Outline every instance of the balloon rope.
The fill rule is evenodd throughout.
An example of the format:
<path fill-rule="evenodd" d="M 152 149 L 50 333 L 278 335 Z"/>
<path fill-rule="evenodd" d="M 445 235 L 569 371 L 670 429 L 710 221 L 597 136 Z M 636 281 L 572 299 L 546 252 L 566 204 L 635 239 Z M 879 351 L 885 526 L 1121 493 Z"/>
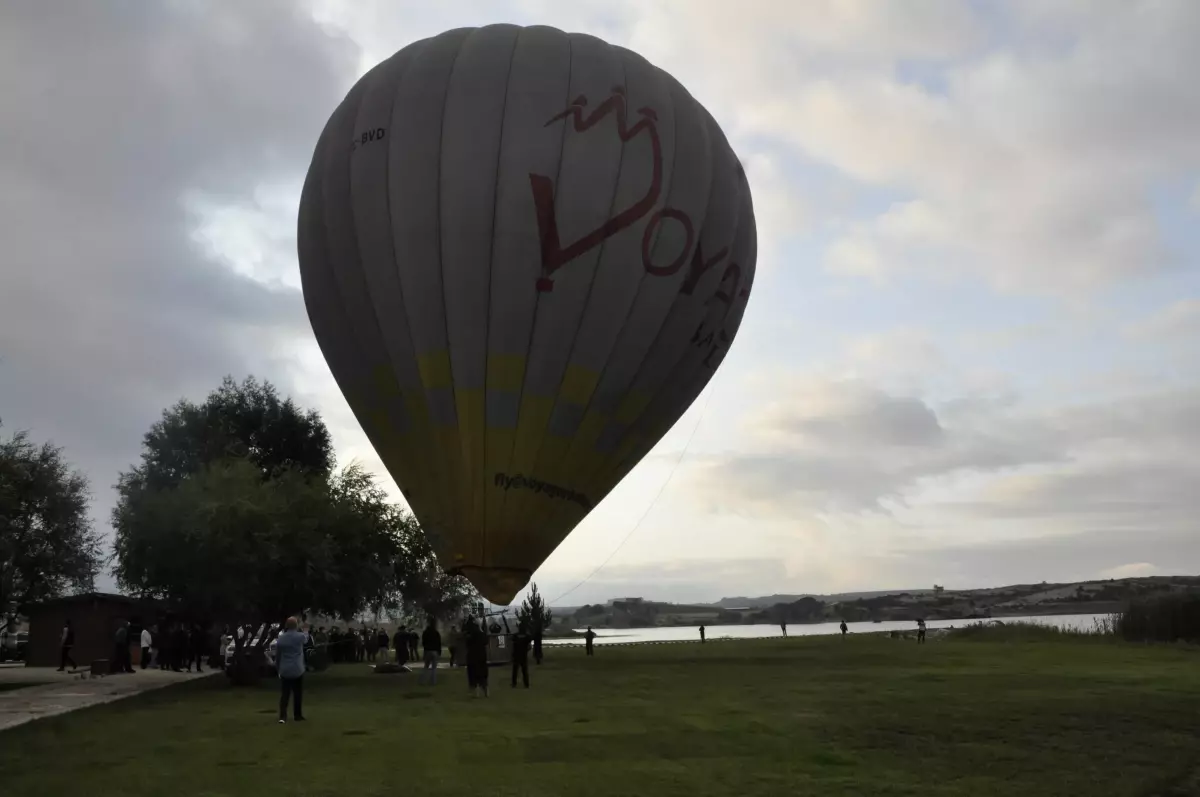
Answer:
<path fill-rule="evenodd" d="M 662 484 L 646 509 L 631 529 L 607 558 L 579 583 L 545 605 L 552 606 L 584 585 L 609 563 L 638 530 L 643 522 L 654 508 L 666 488 L 670 483 L 689 448 L 696 433 L 703 421 L 713 394 L 716 388 L 716 381 L 719 375 L 719 371 L 711 381 L 700 414 L 667 478 Z"/>

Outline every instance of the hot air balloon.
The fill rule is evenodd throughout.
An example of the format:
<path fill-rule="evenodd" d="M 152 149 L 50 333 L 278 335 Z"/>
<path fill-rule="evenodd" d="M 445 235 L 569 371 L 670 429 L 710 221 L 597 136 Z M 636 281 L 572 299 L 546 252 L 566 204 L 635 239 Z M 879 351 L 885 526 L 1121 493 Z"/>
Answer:
<path fill-rule="evenodd" d="M 444 568 L 466 576 L 492 603 L 508 604 L 546 558 L 676 422 L 709 381 L 735 338 L 755 276 L 756 238 L 752 201 L 744 171 L 715 120 L 676 80 L 635 53 L 588 36 L 537 26 L 494 25 L 451 31 L 411 44 L 363 75 L 334 112 L 319 138 L 303 189 L 298 220 L 298 250 L 305 304 L 319 346 L 350 407 L 421 524 Z"/>

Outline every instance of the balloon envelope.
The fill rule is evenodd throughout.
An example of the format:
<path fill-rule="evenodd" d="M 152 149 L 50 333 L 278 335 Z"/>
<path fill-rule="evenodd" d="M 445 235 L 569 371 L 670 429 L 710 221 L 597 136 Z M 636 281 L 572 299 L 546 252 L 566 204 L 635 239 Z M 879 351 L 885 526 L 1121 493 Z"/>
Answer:
<path fill-rule="evenodd" d="M 551 28 L 499 25 L 450 31 L 406 47 L 362 77 L 333 114 L 321 135 L 305 182 L 299 213 L 299 258 L 306 307 L 321 351 L 353 411 L 428 535 L 444 568 L 463 573 L 492 602 L 507 604 L 564 538 L 674 424 L 705 386 L 735 338 L 755 275 L 756 241 L 752 201 L 744 172 L 714 119 L 674 78 L 628 50 Z"/>

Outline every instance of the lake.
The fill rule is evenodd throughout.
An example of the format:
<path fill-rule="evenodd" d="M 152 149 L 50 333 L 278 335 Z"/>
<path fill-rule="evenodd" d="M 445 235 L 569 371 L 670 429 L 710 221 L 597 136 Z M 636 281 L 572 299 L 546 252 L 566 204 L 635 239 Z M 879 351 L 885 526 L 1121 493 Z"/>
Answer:
<path fill-rule="evenodd" d="M 593 628 L 597 636 L 595 644 L 663 642 L 695 640 L 699 637 L 698 626 L 679 626 L 623 629 Z M 1098 621 L 1107 618 L 1107 614 L 1078 614 L 992 618 L 1006 623 L 1019 622 L 1037 623 L 1081 630 L 1092 630 Z M 764 624 L 706 626 L 707 639 L 749 639 L 782 637 L 780 625 Z M 916 631 L 915 621 L 885 621 L 880 623 L 866 622 L 847 623 L 850 633 L 876 633 L 896 630 Z M 838 621 L 814 624 L 788 624 L 788 636 L 834 635 L 840 633 Z M 928 629 L 959 627 L 989 620 L 927 620 Z M 583 638 L 547 639 L 544 645 L 583 645 Z"/>

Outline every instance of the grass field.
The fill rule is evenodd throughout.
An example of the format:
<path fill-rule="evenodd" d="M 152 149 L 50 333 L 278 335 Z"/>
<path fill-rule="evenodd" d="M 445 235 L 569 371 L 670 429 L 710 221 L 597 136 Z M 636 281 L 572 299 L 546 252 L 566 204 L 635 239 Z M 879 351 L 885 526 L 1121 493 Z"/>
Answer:
<path fill-rule="evenodd" d="M 1200 795 L 1200 652 L 1183 648 L 1135 646 L 1076 638 L 991 640 L 978 636 L 924 644 L 867 636 L 600 648 L 591 660 L 579 650 L 550 650 L 548 662 L 533 672 L 533 689 L 513 691 L 496 669 L 491 700 L 470 699 L 461 671 L 446 672 L 436 689 L 420 688 L 412 675 L 375 676 L 364 666 L 340 665 L 306 680 L 306 724 L 276 725 L 273 684 L 257 690 L 230 690 L 221 679 L 210 679 L 29 725 L 0 735 L 0 792 L 15 795 L 323 795 L 345 797 L 376 795 L 611 795 L 622 797 L 685 795 L 1019 795 L 1023 797 Z"/>

